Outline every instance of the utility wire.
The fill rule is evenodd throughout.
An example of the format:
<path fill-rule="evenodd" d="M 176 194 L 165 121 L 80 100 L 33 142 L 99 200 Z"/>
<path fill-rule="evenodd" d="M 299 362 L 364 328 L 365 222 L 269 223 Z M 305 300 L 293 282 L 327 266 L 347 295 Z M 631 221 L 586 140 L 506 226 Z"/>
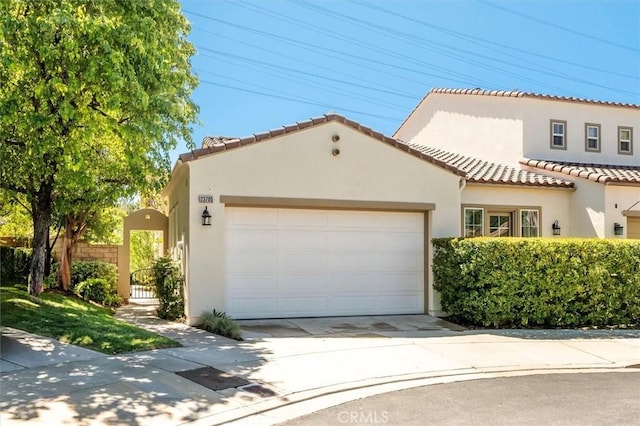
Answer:
<path fill-rule="evenodd" d="M 626 78 L 636 80 L 640 80 L 640 74 L 632 75 L 627 74 L 574 62 L 518 48 L 494 41 L 456 31 L 431 23 L 421 20 L 384 8 L 363 0 L 351 0 L 356 4 L 376 11 L 403 19 L 452 36 L 483 47 L 489 48 L 501 54 L 530 64 L 537 65 L 536 62 L 525 60 L 520 56 L 497 51 L 487 45 L 495 46 L 499 48 L 517 52 L 520 54 L 524 54 L 572 66 Z"/>
<path fill-rule="evenodd" d="M 360 111 L 329 105 L 302 98 L 295 98 L 287 96 L 267 93 L 250 89 L 243 88 L 205 80 L 200 80 L 201 83 L 243 92 L 254 94 L 261 96 L 267 97 L 315 106 L 319 106 L 333 111 L 340 110 L 360 115 L 367 116 L 384 120 L 398 122 L 402 121 L 399 118 L 367 113 Z"/>
<path fill-rule="evenodd" d="M 630 51 L 636 53 L 640 53 L 640 49 L 628 46 L 612 41 L 608 40 L 569 28 L 529 15 L 519 12 L 504 6 L 499 5 L 483 0 L 477 0 L 481 3 L 487 6 L 492 7 L 535 22 L 561 30 L 566 32 L 584 37 L 596 41 Z"/>

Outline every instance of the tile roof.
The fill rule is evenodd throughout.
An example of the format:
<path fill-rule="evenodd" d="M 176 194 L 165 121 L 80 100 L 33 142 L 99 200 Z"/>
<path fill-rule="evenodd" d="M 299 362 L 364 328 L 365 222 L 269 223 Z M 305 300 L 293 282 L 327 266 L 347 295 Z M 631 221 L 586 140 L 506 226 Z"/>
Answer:
<path fill-rule="evenodd" d="M 612 102 L 608 101 L 594 100 L 582 98 L 551 95 L 542 94 L 531 92 L 526 92 L 515 90 L 486 90 L 479 88 L 470 89 L 440 88 L 432 88 L 422 99 L 407 116 L 394 133 L 395 136 L 408 121 L 428 97 L 431 94 L 444 94 L 467 95 L 489 96 L 502 97 L 529 98 L 535 98 L 556 101 L 572 102 L 608 106 L 624 107 L 640 109 L 640 105 L 638 104 Z"/>
<path fill-rule="evenodd" d="M 484 90 L 479 88 L 471 89 L 433 88 L 429 93 L 451 94 L 474 95 L 505 97 L 532 98 L 536 98 L 557 101 L 566 101 L 591 104 L 635 108 L 640 109 L 640 105 L 638 104 L 614 102 L 588 99 L 583 98 L 562 96 L 541 94 L 532 92 L 526 92 L 515 90 L 508 91 L 500 90 Z"/>
<path fill-rule="evenodd" d="M 535 186 L 569 188 L 573 188 L 574 184 L 567 180 L 559 179 L 541 174 L 523 170 L 513 167 L 494 163 L 430 147 L 413 144 L 408 145 L 457 169 L 465 174 L 468 182 L 483 184 L 492 184 L 515 185 Z"/>
<path fill-rule="evenodd" d="M 604 184 L 610 184 L 640 186 L 640 166 L 629 166 L 563 162 L 528 159 L 524 158 L 519 162 L 524 165 L 534 167 L 539 169 L 562 173 L 571 176 L 578 177 Z"/>
<path fill-rule="evenodd" d="M 225 151 L 256 143 L 286 134 L 296 132 L 317 125 L 333 121 L 341 123 L 371 137 L 379 140 L 394 147 L 460 176 L 464 178 L 465 174 L 447 163 L 432 157 L 402 142 L 387 136 L 370 128 L 337 114 L 325 114 L 325 115 L 288 125 L 261 133 L 257 133 L 247 137 L 239 138 L 215 137 L 205 137 L 201 148 L 182 154 L 178 157 L 178 161 L 183 162 L 188 162 L 213 154 Z"/>

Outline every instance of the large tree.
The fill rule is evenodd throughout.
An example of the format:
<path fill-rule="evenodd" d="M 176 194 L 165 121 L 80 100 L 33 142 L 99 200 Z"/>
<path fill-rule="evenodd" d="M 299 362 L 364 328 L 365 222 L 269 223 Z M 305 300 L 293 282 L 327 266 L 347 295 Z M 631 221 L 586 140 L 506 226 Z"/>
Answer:
<path fill-rule="evenodd" d="M 94 189 L 117 192 L 118 196 L 136 191 L 136 183 L 148 181 L 147 176 L 169 167 L 168 151 L 181 139 L 190 143 L 190 126 L 198 111 L 189 97 L 198 82 L 191 72 L 190 60 L 195 48 L 185 39 L 190 27 L 176 0 L 0 0 L 0 187 L 24 195 L 31 209 L 33 224 L 33 258 L 30 271 L 29 290 L 35 296 L 42 291 L 44 264 L 48 230 L 55 210 L 62 215 L 88 213 L 79 204 L 81 200 L 96 201 Z"/>

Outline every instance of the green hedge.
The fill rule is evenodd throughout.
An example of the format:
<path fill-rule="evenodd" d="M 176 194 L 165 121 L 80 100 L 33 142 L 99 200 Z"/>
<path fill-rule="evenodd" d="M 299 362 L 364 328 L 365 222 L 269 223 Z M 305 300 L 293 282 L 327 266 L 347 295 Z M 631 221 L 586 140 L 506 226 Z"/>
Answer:
<path fill-rule="evenodd" d="M 156 260 L 153 266 L 154 282 L 154 292 L 159 302 L 157 313 L 160 318 L 171 320 L 179 319 L 184 317 L 184 279 L 177 264 L 171 259 L 167 257 L 163 257 Z"/>
<path fill-rule="evenodd" d="M 0 247 L 0 282 L 5 283 L 16 280 L 26 282 L 29 272 L 31 260 L 32 249 L 28 248 L 3 247 Z"/>
<path fill-rule="evenodd" d="M 640 323 L 640 241 L 589 239 L 521 239 L 472 238 L 468 239 L 434 239 L 434 288 L 441 293 L 441 308 L 455 318 L 470 324 L 499 327 L 517 326 L 550 327 L 563 327 L 629 325 Z"/>

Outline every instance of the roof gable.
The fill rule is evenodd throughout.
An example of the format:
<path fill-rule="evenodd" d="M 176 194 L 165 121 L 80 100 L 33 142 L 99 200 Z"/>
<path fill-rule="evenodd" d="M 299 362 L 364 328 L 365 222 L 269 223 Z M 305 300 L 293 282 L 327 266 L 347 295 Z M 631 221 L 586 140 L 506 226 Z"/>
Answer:
<path fill-rule="evenodd" d="M 216 137 L 205 137 L 203 141 L 203 147 L 180 155 L 178 161 L 184 163 L 192 161 L 218 153 L 240 148 L 291 133 L 298 132 L 311 127 L 331 122 L 338 122 L 370 137 L 451 172 L 464 178 L 465 173 L 450 165 L 398 140 L 394 139 L 352 120 L 337 114 L 325 114 L 325 115 L 278 128 L 246 137 L 240 138 Z"/>

